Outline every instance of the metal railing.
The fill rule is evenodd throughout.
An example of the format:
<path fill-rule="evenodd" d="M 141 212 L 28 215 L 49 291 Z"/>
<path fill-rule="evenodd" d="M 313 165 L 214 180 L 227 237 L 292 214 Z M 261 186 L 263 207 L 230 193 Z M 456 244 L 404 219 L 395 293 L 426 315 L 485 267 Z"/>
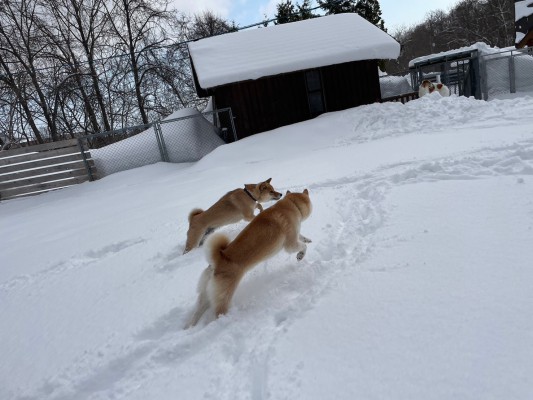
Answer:
<path fill-rule="evenodd" d="M 399 72 L 389 75 L 381 75 L 379 78 L 380 87 L 382 102 L 391 101 L 397 101 L 396 99 L 404 95 L 409 94 L 415 91 L 415 87 L 409 70 L 405 71 Z M 416 87 L 416 91 L 418 90 Z"/>

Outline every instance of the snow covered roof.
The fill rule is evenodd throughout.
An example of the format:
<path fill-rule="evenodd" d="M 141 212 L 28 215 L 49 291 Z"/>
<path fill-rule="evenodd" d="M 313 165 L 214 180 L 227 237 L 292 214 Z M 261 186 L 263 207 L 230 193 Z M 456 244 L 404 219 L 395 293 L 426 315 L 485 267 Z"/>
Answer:
<path fill-rule="evenodd" d="M 509 50 L 514 49 L 514 47 L 504 48 L 492 47 L 485 43 L 481 42 L 478 42 L 472 45 L 451 50 L 433 54 L 422 56 L 414 59 L 409 62 L 409 68 L 413 67 L 417 64 L 421 64 L 425 63 L 439 59 L 450 59 L 456 57 L 462 57 L 467 55 L 467 53 L 477 51 L 482 55 L 497 54 Z"/>
<path fill-rule="evenodd" d="M 533 14 L 533 1 L 531 0 L 518 0 L 520 1 L 515 1 L 515 21 L 517 21 L 521 19 L 522 18 L 530 16 Z"/>
<path fill-rule="evenodd" d="M 200 86 L 205 89 L 231 83 L 301 70 L 354 61 L 373 59 L 396 59 L 400 52 L 400 44 L 389 35 L 358 15 L 349 13 L 333 15 L 291 23 L 225 34 L 200 40 L 189 44 L 189 50 Z"/>

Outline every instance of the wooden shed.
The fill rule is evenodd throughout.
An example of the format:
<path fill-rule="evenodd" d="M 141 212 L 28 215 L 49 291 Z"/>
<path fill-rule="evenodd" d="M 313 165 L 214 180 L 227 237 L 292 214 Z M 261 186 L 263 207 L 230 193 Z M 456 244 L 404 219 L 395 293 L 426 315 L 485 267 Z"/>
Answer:
<path fill-rule="evenodd" d="M 200 40 L 189 44 L 189 49 L 197 92 L 200 97 L 212 96 L 214 109 L 230 107 L 233 113 L 237 136 L 241 138 L 282 126 L 306 120 L 326 112 L 335 111 L 380 101 L 380 90 L 377 61 L 381 59 L 395 59 L 399 55 L 400 45 L 386 33 L 356 14 L 339 14 L 308 20 L 227 34 Z"/>

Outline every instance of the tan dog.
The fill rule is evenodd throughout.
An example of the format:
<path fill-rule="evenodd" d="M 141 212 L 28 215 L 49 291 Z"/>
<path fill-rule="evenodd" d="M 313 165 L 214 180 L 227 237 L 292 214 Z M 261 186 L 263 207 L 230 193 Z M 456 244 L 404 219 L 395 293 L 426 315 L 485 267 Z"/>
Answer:
<path fill-rule="evenodd" d="M 250 222 L 254 217 L 254 212 L 256 208 L 262 211 L 263 209 L 260 203 L 280 199 L 282 194 L 274 190 L 271 184 L 271 177 L 267 180 L 256 184 L 245 184 L 245 188 L 236 189 L 227 193 L 208 209 L 204 211 L 198 208 L 191 211 L 189 215 L 189 226 L 184 254 L 201 245 L 206 236 L 219 227 L 238 222 L 243 219 Z"/>
<path fill-rule="evenodd" d="M 307 188 L 303 193 L 294 193 L 288 192 L 284 198 L 271 207 L 261 213 L 231 242 L 222 234 L 216 234 L 209 241 L 207 245 L 207 254 L 210 264 L 202 273 L 198 286 L 199 294 L 195 311 L 187 327 L 195 326 L 204 313 L 211 307 L 214 311 L 217 317 L 227 312 L 234 293 L 240 281 L 246 272 L 259 263 L 268 259 L 283 249 L 290 253 L 297 252 L 296 260 L 301 260 L 305 256 L 307 245 L 311 241 L 300 234 L 300 226 L 302 221 L 308 218 L 311 213 L 312 207 Z"/>

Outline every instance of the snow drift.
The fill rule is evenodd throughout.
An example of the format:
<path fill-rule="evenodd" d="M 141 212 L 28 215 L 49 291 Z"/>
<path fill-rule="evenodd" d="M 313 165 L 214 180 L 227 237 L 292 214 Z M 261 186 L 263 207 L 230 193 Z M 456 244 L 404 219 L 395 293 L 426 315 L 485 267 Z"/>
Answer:
<path fill-rule="evenodd" d="M 225 143 L 217 134 L 217 128 L 198 111 L 193 108 L 186 108 L 174 112 L 160 122 L 163 145 L 166 150 L 169 162 L 180 163 L 197 161 L 220 145 Z M 136 135 L 104 147 L 91 150 L 91 155 L 95 163 L 98 174 L 101 177 L 122 171 L 160 162 L 163 158 L 154 127 L 150 128 Z"/>
<path fill-rule="evenodd" d="M 463 399 L 531 399 L 533 360 L 531 304 L 533 208 L 533 97 L 486 101 L 434 94 L 406 103 L 374 104 L 334 113 L 222 146 L 192 165 L 158 163 L 52 193 L 0 203 L 1 266 L 0 271 L 0 398 L 21 400 L 98 399 L 216 399 L 227 400 L 262 399 Z M 314 208 L 311 217 L 303 223 L 301 233 L 313 240 L 302 263 L 284 252 L 251 270 L 238 288 L 229 315 L 189 330 L 181 329 L 195 302 L 197 280 L 207 264 L 201 248 L 182 256 L 189 209 L 208 206 L 229 190 L 270 177 L 278 191 L 309 189 Z M 229 236 L 237 235 L 245 223 L 223 228 Z"/>

